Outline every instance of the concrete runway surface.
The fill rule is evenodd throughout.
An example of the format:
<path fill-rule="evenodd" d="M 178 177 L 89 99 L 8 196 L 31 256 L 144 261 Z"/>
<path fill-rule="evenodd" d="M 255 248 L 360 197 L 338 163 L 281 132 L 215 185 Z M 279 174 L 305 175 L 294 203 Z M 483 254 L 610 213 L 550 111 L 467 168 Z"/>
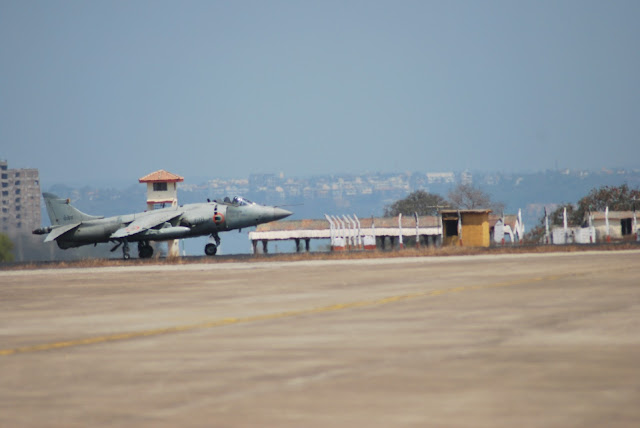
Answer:
<path fill-rule="evenodd" d="M 562 427 L 640 426 L 640 251 L 521 255 L 378 259 L 357 261 L 265 262 L 0 272 L 0 427 L 48 427 L 122 426 L 175 427 Z"/>

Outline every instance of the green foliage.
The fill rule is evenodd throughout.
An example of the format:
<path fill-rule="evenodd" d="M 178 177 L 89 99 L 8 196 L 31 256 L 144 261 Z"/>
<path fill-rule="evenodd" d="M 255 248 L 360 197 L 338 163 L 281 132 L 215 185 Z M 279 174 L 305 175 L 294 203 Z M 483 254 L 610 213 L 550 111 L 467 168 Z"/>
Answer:
<path fill-rule="evenodd" d="M 550 214 L 550 224 L 555 225 L 563 225 L 563 209 L 567 207 L 567 218 L 569 226 L 579 226 L 584 223 L 585 215 L 587 212 L 604 211 L 608 207 L 610 211 L 629 211 L 634 209 L 636 204 L 640 204 L 640 189 L 631 189 L 625 184 L 618 186 L 604 186 L 592 189 L 589 193 L 578 201 L 577 206 L 570 204 L 563 204 Z"/>
<path fill-rule="evenodd" d="M 449 205 L 447 201 L 439 195 L 435 194 L 431 194 L 422 190 L 418 190 L 410 194 L 405 198 L 397 201 L 390 205 L 385 207 L 384 211 L 384 215 L 388 217 L 392 217 L 402 213 L 405 216 L 414 215 L 415 212 L 419 215 L 436 215 L 438 207 L 448 206 Z"/>
<path fill-rule="evenodd" d="M 640 204 L 640 189 L 631 189 L 625 184 L 617 187 L 611 186 L 603 186 L 597 189 L 592 189 L 587 196 L 583 197 L 578 203 L 578 210 L 582 212 L 593 211 L 604 211 L 608 205 L 610 211 L 620 211 L 633 210 L 636 201 Z"/>
<path fill-rule="evenodd" d="M 11 251 L 13 250 L 13 243 L 6 234 L 0 233 L 0 262 L 9 262 L 14 260 L 14 257 Z"/>
<path fill-rule="evenodd" d="M 563 210 L 566 206 L 567 212 L 567 222 L 569 226 L 581 226 L 585 221 L 585 215 L 589 212 L 604 211 L 608 207 L 610 211 L 629 211 L 634 209 L 636 204 L 640 204 L 640 189 L 631 189 L 625 184 L 618 186 L 604 186 L 592 189 L 589 193 L 578 201 L 577 206 L 572 204 L 562 204 L 549 214 L 549 224 L 559 226 L 563 225 Z M 544 225 L 544 218 L 542 218 L 540 224 Z"/>
<path fill-rule="evenodd" d="M 384 216 L 396 216 L 400 213 L 404 215 L 412 215 L 417 212 L 420 215 L 437 215 L 439 209 L 445 208 L 454 209 L 491 209 L 496 213 L 501 213 L 504 209 L 504 204 L 492 201 L 490 196 L 480 189 L 469 184 L 461 184 L 448 193 L 448 200 L 438 195 L 419 190 L 412 193 L 405 198 L 397 201 L 391 205 L 385 207 Z"/>

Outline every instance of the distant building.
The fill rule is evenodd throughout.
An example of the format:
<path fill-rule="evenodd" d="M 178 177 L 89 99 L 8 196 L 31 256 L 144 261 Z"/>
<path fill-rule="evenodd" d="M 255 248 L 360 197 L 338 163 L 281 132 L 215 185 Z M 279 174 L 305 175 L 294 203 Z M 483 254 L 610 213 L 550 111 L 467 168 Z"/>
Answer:
<path fill-rule="evenodd" d="M 39 173 L 37 169 L 9 169 L 7 160 L 0 160 L 0 205 L 1 209 L 0 224 L 0 232 L 12 235 L 27 233 L 41 226 L 41 215 Z"/>
<path fill-rule="evenodd" d="M 521 209 L 519 210 L 517 215 L 503 215 L 489 214 L 489 230 L 492 244 L 504 245 L 506 243 L 510 243 L 514 244 L 523 242 L 525 231 L 525 226 L 522 219 Z"/>
<path fill-rule="evenodd" d="M 472 185 L 473 183 L 473 179 L 472 174 L 467 171 L 465 171 L 460 174 L 460 183 L 464 185 Z"/>
<path fill-rule="evenodd" d="M 607 223 L 609 224 L 608 231 L 610 239 L 622 239 L 636 235 L 637 231 L 637 214 L 633 211 L 608 211 L 608 213 L 604 212 L 592 212 L 592 223 L 596 230 L 596 239 L 599 241 L 607 241 Z M 585 216 L 585 222 L 588 222 L 588 212 Z"/>
<path fill-rule="evenodd" d="M 280 221 L 258 225 L 255 231 L 249 232 L 249 238 L 252 242 L 254 255 L 258 252 L 258 242 L 262 241 L 263 253 L 268 253 L 267 244 L 271 241 L 278 241 L 291 240 L 295 241 L 297 251 L 301 251 L 301 242 L 305 243 L 306 251 L 310 251 L 310 240 L 315 239 L 330 239 L 332 251 L 357 250 L 365 249 L 372 250 L 378 248 L 382 250 L 396 248 L 396 243 L 402 247 L 403 237 L 410 237 L 415 238 L 419 245 L 439 246 L 442 229 L 437 216 L 419 216 L 417 219 L 413 216 L 377 218 L 372 217 L 360 219 L 356 216 L 331 216 L 325 215 L 325 220 L 307 219 L 300 220 Z M 385 246 L 388 240 L 391 247 Z"/>
<path fill-rule="evenodd" d="M 271 173 L 263 174 L 254 173 L 249 175 L 249 187 L 254 190 L 257 191 L 273 190 L 278 184 L 281 180 L 275 174 Z"/>
<path fill-rule="evenodd" d="M 455 183 L 455 174 L 452 172 L 446 172 L 442 173 L 426 173 L 428 184 L 434 184 L 434 183 L 438 184 Z"/>

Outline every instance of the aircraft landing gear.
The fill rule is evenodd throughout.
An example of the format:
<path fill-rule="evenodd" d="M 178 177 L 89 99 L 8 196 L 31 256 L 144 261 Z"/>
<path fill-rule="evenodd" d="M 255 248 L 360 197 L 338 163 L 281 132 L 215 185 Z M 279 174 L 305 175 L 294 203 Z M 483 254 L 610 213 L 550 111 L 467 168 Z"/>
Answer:
<path fill-rule="evenodd" d="M 217 248 L 220 244 L 221 241 L 219 237 L 217 232 L 213 232 L 210 239 L 212 238 L 215 242 L 216 243 L 210 242 L 205 245 L 205 254 L 208 256 L 214 256 L 217 252 Z"/>
<path fill-rule="evenodd" d="M 130 259 L 130 250 L 128 242 L 125 240 L 123 240 L 123 249 L 122 247 L 123 253 L 123 259 L 126 260 Z"/>
<path fill-rule="evenodd" d="M 215 244 L 211 243 L 210 243 L 206 245 L 204 250 L 206 255 L 209 256 L 214 256 L 217 252 L 217 247 Z"/>
<path fill-rule="evenodd" d="M 139 258 L 143 259 L 147 258 L 151 258 L 153 254 L 153 248 L 149 243 L 144 241 L 140 241 L 138 244 L 138 250 Z"/>

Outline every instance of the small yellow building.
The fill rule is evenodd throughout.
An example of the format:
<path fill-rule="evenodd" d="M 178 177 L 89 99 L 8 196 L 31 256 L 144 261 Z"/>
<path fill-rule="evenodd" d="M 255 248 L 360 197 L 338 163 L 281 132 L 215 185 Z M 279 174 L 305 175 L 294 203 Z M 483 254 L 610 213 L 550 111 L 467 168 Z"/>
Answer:
<path fill-rule="evenodd" d="M 443 245 L 453 245 L 481 247 L 490 247 L 489 214 L 492 210 L 486 209 L 473 209 L 469 210 L 441 210 L 443 233 Z"/>

